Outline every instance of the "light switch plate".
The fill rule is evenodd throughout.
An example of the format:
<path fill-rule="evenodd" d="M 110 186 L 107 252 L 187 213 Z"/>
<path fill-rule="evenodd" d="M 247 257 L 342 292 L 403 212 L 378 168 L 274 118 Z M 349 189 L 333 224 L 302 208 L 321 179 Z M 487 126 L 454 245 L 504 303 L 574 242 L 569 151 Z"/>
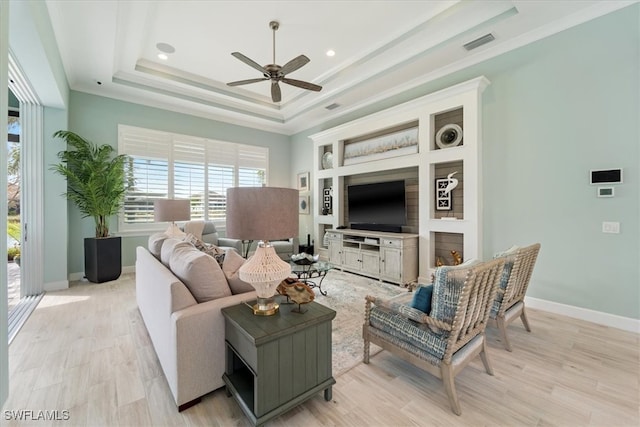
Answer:
<path fill-rule="evenodd" d="M 602 232 L 605 233 L 619 234 L 620 232 L 620 223 L 618 222 L 606 222 L 606 221 L 602 223 Z"/>

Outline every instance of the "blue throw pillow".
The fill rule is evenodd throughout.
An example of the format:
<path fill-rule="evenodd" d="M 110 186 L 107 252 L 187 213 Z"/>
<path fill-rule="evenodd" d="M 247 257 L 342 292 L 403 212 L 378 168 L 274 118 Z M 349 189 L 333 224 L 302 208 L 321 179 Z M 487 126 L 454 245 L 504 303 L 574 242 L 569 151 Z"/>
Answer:
<path fill-rule="evenodd" d="M 413 299 L 410 305 L 411 307 L 419 310 L 427 314 L 429 314 L 431 310 L 431 302 L 433 290 L 433 285 L 431 284 L 426 286 L 421 286 L 416 289 Z"/>

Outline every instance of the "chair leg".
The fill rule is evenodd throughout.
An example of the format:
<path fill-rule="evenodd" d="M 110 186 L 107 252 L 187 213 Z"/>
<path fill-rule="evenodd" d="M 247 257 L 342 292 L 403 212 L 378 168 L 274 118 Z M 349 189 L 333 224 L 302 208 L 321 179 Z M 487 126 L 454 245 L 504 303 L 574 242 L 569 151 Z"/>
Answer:
<path fill-rule="evenodd" d="M 459 401 L 457 395 L 455 386 L 454 377 L 451 365 L 443 363 L 441 365 L 441 374 L 443 383 L 453 412 L 457 415 L 461 415 L 461 410 Z"/>
<path fill-rule="evenodd" d="M 503 340 L 504 344 L 506 350 L 511 352 L 512 350 L 510 343 L 507 336 L 507 330 L 506 332 L 507 325 L 505 321 L 504 317 L 497 317 L 496 320 L 497 325 L 499 330 L 500 330 Z"/>
<path fill-rule="evenodd" d="M 364 338 L 364 346 L 363 363 L 368 364 L 369 364 L 370 352 L 370 342 L 367 337 L 366 333 L 365 331 Z"/>
<path fill-rule="evenodd" d="M 531 332 L 531 330 L 526 314 L 525 307 L 522 308 L 522 314 L 521 312 L 520 318 L 527 332 Z"/>
<path fill-rule="evenodd" d="M 481 352 L 480 351 L 480 356 L 485 368 L 487 373 L 490 375 L 494 375 L 492 367 L 490 363 L 489 357 L 487 351 L 487 344 L 486 335 L 483 340 L 483 348 Z"/>

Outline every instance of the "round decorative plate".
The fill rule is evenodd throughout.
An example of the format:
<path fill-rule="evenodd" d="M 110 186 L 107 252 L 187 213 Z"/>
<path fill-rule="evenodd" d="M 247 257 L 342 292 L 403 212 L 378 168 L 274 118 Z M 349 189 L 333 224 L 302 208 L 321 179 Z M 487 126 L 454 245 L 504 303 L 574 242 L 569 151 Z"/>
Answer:
<path fill-rule="evenodd" d="M 332 152 L 325 152 L 322 158 L 322 165 L 323 169 L 331 169 L 332 167 L 332 162 L 333 156 Z"/>
<path fill-rule="evenodd" d="M 438 131 L 436 135 L 436 143 L 439 148 L 443 149 L 458 146 L 462 142 L 463 134 L 462 128 L 456 124 L 447 124 Z"/>

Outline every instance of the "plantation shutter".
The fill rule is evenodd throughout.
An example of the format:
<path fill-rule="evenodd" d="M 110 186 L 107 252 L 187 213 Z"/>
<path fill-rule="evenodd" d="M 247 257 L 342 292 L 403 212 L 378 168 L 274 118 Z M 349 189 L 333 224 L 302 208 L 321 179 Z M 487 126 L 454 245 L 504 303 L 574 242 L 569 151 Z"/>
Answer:
<path fill-rule="evenodd" d="M 169 197 L 169 164 L 168 160 L 170 155 L 171 139 L 167 133 L 131 128 L 127 128 L 119 130 L 119 152 L 128 154 L 132 160 L 132 166 L 134 170 L 135 182 L 133 189 L 128 192 L 124 199 L 122 221 L 126 224 L 137 224 L 153 222 L 153 205 L 155 199 Z"/>
<path fill-rule="evenodd" d="M 211 220 L 224 221 L 226 217 L 226 192 L 228 188 L 239 186 L 261 186 L 266 184 L 269 152 L 267 148 L 182 135 L 120 125 L 119 130 L 119 152 L 130 156 L 136 185 L 125 195 L 123 212 L 120 218 L 120 231 L 151 230 L 161 228 L 153 219 L 153 201 L 162 198 L 190 199 L 192 220 Z"/>

